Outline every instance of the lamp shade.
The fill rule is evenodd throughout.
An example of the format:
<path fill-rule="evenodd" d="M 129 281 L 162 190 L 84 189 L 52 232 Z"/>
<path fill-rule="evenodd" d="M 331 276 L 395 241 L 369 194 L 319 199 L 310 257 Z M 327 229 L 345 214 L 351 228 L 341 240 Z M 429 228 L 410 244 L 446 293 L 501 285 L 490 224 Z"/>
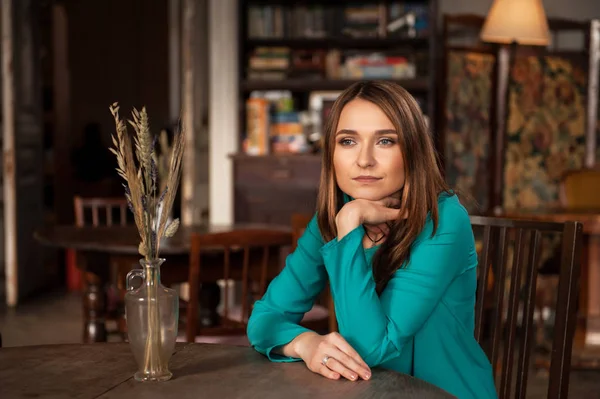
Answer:
<path fill-rule="evenodd" d="M 541 0 L 494 0 L 480 34 L 481 39 L 486 42 L 503 43 L 510 43 L 515 42 L 522 45 L 533 45 L 542 46 L 550 44 L 550 36 L 546 16 Z"/>

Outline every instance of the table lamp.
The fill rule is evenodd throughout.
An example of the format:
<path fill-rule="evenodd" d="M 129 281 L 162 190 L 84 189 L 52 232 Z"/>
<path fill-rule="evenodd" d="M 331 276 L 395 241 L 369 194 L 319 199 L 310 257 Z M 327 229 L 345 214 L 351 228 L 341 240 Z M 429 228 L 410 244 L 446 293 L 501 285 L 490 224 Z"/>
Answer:
<path fill-rule="evenodd" d="M 495 43 L 545 46 L 550 43 L 550 36 L 546 16 L 541 0 L 495 0 L 490 9 L 480 34 L 482 41 Z"/>

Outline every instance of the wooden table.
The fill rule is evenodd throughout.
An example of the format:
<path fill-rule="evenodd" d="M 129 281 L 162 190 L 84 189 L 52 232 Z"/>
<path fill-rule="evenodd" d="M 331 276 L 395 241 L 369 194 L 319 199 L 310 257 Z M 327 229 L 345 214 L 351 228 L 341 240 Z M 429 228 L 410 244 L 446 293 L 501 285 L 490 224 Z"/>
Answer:
<path fill-rule="evenodd" d="M 43 244 L 54 247 L 65 248 L 71 248 L 81 251 L 108 252 L 113 254 L 130 255 L 140 259 L 141 257 L 138 253 L 140 238 L 136 228 L 132 226 L 77 227 L 73 225 L 57 225 L 55 226 L 45 226 L 40 228 L 34 233 L 34 237 Z M 165 257 L 181 255 L 188 255 L 190 248 L 190 237 L 191 233 L 209 234 L 247 229 L 264 229 L 279 232 L 290 239 L 291 244 L 292 233 L 290 226 L 283 226 L 259 224 L 235 224 L 231 225 L 202 225 L 190 227 L 181 227 L 174 237 L 166 239 L 161 243 L 160 254 Z"/>
<path fill-rule="evenodd" d="M 106 399 L 155 398 L 259 398 L 263 399 L 324 398 L 330 399 L 343 398 L 394 398 L 445 399 L 454 397 L 444 391 L 421 380 L 389 370 L 373 369 L 372 378 L 368 381 L 329 380 L 308 370 L 302 362 L 290 363 L 273 363 L 249 347 L 202 344 L 178 344 L 170 363 L 170 368 L 174 375 L 171 380 L 161 383 L 140 383 L 131 378 L 137 369 L 128 344 L 120 343 L 105 343 L 88 345 L 55 345 L 20 347 L 0 349 L 0 397 L 8 399 L 31 398 L 73 398 L 77 399 L 96 398 Z"/>
<path fill-rule="evenodd" d="M 568 210 L 560 208 L 553 209 L 521 210 L 507 210 L 501 217 L 563 223 L 567 221 L 578 221 L 582 223 L 584 237 L 581 276 L 581 289 L 579 299 L 579 317 L 575 336 L 572 368 L 600 369 L 600 209 L 588 209 Z"/>
<path fill-rule="evenodd" d="M 76 250 L 78 255 L 78 267 L 84 268 L 85 290 L 83 297 L 84 321 L 83 334 L 84 343 L 107 341 L 106 321 L 107 309 L 105 287 L 117 273 L 111 267 L 127 271 L 133 268 L 140 268 L 139 261 L 142 257 L 138 254 L 139 236 L 136 226 L 78 227 L 72 225 L 44 226 L 35 232 L 34 236 L 40 243 L 51 247 Z M 161 267 L 163 282 L 168 285 L 169 281 L 179 282 L 187 281 L 191 233 L 197 233 L 203 235 L 247 229 L 276 231 L 280 233 L 283 241 L 292 242 L 291 227 L 259 224 L 235 224 L 233 225 L 204 225 L 189 227 L 181 227 L 174 237 L 165 240 L 161 245 L 160 256 L 166 258 L 165 264 Z M 203 320 L 207 320 L 205 324 L 217 319 L 216 308 L 220 299 L 220 290 L 216 283 L 203 282 L 202 296 L 210 306 Z M 222 263 L 222 249 L 216 249 L 215 256 L 203 254 L 203 266 L 206 274 L 212 270 L 219 270 Z M 282 249 L 274 247 L 270 256 L 269 275 L 274 276 L 279 272 L 281 265 L 279 255 Z M 254 254 L 250 253 L 250 266 L 259 265 L 262 260 L 262 252 Z M 123 314 L 115 316 L 123 330 L 125 324 Z M 119 284 L 124 285 L 124 276 L 117 275 Z M 232 267 L 236 267 L 236 259 L 232 253 Z"/>

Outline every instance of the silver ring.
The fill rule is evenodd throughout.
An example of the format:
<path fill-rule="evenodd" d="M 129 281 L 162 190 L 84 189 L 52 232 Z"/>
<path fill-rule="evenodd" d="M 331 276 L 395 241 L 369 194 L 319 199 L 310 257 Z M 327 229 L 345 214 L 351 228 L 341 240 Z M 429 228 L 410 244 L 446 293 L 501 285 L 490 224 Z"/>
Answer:
<path fill-rule="evenodd" d="M 330 358 L 329 356 L 325 355 L 323 358 L 321 363 L 326 366 L 327 363 Z"/>

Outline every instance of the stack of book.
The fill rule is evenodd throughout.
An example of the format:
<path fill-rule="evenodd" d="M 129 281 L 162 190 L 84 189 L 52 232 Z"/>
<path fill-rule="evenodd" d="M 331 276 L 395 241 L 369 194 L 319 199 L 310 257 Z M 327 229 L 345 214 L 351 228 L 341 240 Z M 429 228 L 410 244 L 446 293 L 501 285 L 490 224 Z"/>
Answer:
<path fill-rule="evenodd" d="M 251 97 L 246 101 L 247 127 L 246 137 L 244 141 L 244 152 L 249 155 L 264 155 L 272 153 L 303 153 L 311 150 L 306 138 L 304 125 L 301 121 L 302 113 L 294 109 L 293 101 L 289 92 L 285 91 L 270 91 L 268 92 L 253 92 Z"/>
<path fill-rule="evenodd" d="M 273 5 L 254 5 L 249 7 L 248 16 L 248 37 L 253 38 L 313 38 L 336 37 L 351 37 L 360 38 L 396 36 L 417 37 L 427 35 L 429 23 L 428 18 L 428 6 L 426 2 L 408 1 L 392 1 L 385 4 L 363 4 L 359 3 L 340 6 L 322 5 L 295 5 L 291 6 Z"/>

